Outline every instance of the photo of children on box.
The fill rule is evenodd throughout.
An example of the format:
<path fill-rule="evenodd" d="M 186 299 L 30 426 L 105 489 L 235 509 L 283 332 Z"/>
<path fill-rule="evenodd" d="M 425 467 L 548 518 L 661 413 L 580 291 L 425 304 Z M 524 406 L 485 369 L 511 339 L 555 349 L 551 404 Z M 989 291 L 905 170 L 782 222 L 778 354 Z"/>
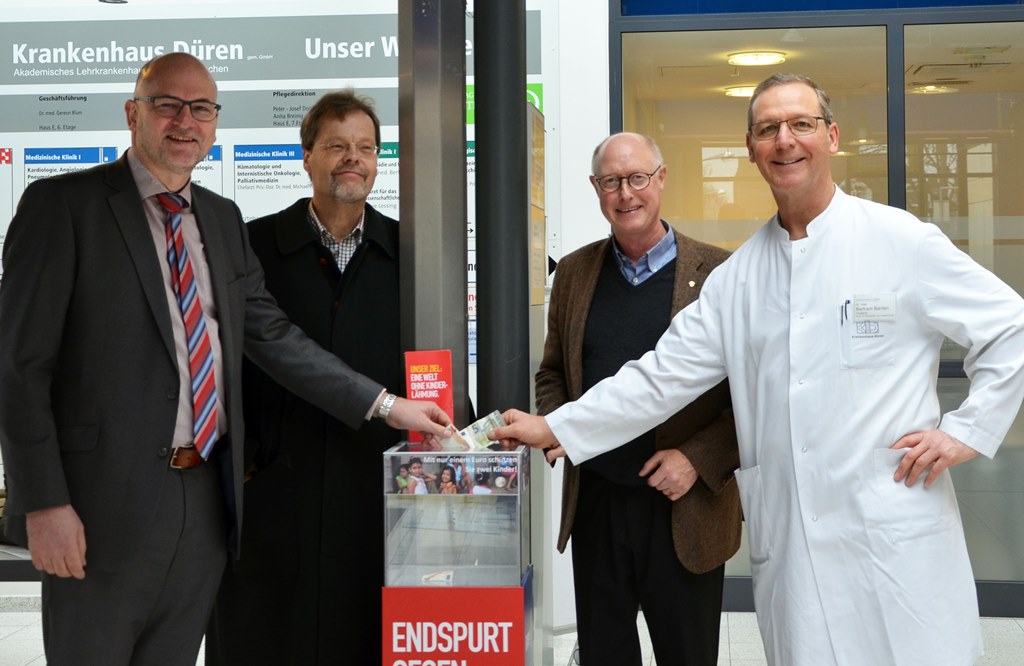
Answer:
<path fill-rule="evenodd" d="M 387 456 L 385 473 L 391 480 L 391 493 L 396 494 L 419 495 L 471 495 L 514 494 L 518 493 L 519 462 L 516 456 L 498 452 L 481 452 L 472 454 L 452 455 L 445 452 L 428 452 L 417 451 Z"/>

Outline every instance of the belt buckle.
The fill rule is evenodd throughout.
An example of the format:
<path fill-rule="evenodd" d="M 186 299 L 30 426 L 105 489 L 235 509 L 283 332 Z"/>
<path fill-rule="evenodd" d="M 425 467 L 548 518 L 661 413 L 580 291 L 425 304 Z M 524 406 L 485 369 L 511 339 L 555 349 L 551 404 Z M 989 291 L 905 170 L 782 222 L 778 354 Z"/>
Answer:
<path fill-rule="evenodd" d="M 180 470 L 190 469 L 200 464 L 203 459 L 196 449 L 193 442 L 189 442 L 188 444 L 173 448 L 169 463 L 170 468 Z"/>

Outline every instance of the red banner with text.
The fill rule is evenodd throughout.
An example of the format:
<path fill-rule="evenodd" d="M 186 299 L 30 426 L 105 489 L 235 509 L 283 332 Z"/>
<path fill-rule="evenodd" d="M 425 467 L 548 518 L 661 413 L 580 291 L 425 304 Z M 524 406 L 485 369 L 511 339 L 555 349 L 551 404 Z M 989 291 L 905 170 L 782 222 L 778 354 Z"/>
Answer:
<path fill-rule="evenodd" d="M 433 401 L 454 420 L 454 398 L 452 382 L 451 350 L 426 350 L 405 352 L 407 391 L 406 395 L 407 399 Z M 420 442 L 423 438 L 419 432 L 411 431 L 409 435 L 409 442 Z"/>
<path fill-rule="evenodd" d="M 525 662 L 524 589 L 520 587 L 458 587 L 445 588 L 425 587 L 383 587 L 383 666 L 522 666 Z"/>

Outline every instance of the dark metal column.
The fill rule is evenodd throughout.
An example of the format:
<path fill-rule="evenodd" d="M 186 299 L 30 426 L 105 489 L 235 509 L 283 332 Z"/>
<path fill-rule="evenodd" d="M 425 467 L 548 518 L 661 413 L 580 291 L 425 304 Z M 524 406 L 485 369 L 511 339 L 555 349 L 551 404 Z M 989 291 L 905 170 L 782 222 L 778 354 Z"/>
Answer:
<path fill-rule="evenodd" d="M 465 0 L 404 0 L 399 3 L 399 98 L 401 307 L 403 344 L 410 349 L 452 349 L 455 421 L 460 427 L 468 424 L 467 375 L 467 250 L 465 128 Z"/>
<path fill-rule="evenodd" d="M 887 92 L 887 133 L 888 205 L 907 209 L 906 188 L 906 129 L 904 55 L 905 49 L 903 25 L 892 19 L 888 24 L 886 32 L 886 42 L 887 56 L 886 60 Z"/>
<path fill-rule="evenodd" d="M 528 259 L 529 192 L 525 94 L 526 76 L 526 21 L 525 0 L 500 0 L 474 3 L 476 133 L 476 219 L 478 343 L 478 412 L 484 414 L 496 409 L 517 408 L 530 412 L 529 322 Z"/>

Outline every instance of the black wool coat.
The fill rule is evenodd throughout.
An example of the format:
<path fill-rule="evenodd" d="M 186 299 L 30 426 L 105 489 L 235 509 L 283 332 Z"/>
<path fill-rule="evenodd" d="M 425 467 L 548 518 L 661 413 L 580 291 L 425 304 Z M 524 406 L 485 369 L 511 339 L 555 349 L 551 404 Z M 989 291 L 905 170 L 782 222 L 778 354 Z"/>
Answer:
<path fill-rule="evenodd" d="M 251 364 L 245 367 L 246 463 L 251 475 L 245 486 L 245 518 L 240 559 L 228 568 L 207 639 L 207 664 L 380 664 L 381 587 L 384 581 L 384 519 L 381 452 L 398 442 L 401 434 L 375 419 L 354 430 L 277 385 Z M 294 323 L 325 348 L 394 393 L 404 394 L 404 369 L 400 339 L 398 222 L 366 206 L 363 242 L 342 275 L 307 221 L 308 199 L 302 199 L 281 212 L 255 220 L 248 225 L 252 247 L 264 267 L 267 288 Z"/>

